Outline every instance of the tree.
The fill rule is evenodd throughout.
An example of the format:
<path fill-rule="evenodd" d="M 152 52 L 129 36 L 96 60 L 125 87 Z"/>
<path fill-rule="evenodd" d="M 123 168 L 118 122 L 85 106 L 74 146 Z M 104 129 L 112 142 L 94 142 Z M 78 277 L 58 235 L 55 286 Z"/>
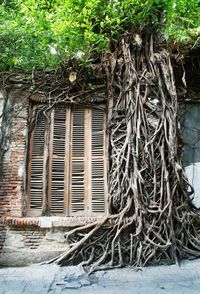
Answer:
<path fill-rule="evenodd" d="M 138 266 L 166 261 L 175 262 L 180 258 L 200 255 L 199 220 L 192 212 L 188 200 L 188 183 L 181 163 L 181 149 L 177 124 L 177 98 L 174 77 L 170 57 L 165 48 L 171 44 L 176 44 L 182 41 L 190 46 L 197 46 L 199 42 L 199 3 L 182 1 L 142 0 L 129 0 L 123 1 L 111 0 L 107 3 L 93 0 L 65 1 L 44 1 L 27 0 L 23 1 L 4 1 L 1 7 L 1 16 L 5 22 L 1 25 L 2 31 L 1 37 L 4 41 L 3 48 L 2 69 L 25 69 L 54 67 L 74 56 L 85 67 L 95 64 L 97 56 L 102 55 L 99 69 L 106 72 L 109 103 L 109 127 L 111 150 L 110 159 L 109 192 L 109 214 L 103 220 L 75 229 L 67 234 L 71 249 L 49 262 L 57 261 L 61 265 L 79 263 L 89 266 L 91 271 L 100 268 L 122 266 L 128 264 Z M 44 61 L 41 65 L 41 55 Z"/>
<path fill-rule="evenodd" d="M 163 37 L 163 41 L 170 43 L 185 42 L 196 46 L 199 42 L 200 23 L 199 12 L 199 1 L 194 0 L 188 1 L 184 0 L 178 1 L 172 0 L 168 1 L 160 0 L 128 0 L 124 1 L 114 0 L 105 1 L 83 0 L 69 0 L 65 1 L 55 0 L 48 1 L 44 0 L 4 0 L 0 6 L 0 39 L 1 45 L 0 70 L 11 69 L 54 68 L 62 61 L 63 62 L 74 56 L 81 56 L 80 60 L 84 63 L 92 62 L 91 57 L 94 52 L 108 51 L 110 42 L 117 43 L 118 38 L 124 31 L 141 31 L 150 24 L 156 31 L 160 31 Z"/>

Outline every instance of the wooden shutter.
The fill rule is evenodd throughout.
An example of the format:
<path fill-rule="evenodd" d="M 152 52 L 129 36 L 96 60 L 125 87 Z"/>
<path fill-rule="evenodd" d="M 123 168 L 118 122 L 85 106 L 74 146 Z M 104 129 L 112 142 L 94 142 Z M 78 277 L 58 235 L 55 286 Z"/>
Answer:
<path fill-rule="evenodd" d="M 56 213 L 64 213 L 64 205 L 65 183 L 65 156 L 66 134 L 66 106 L 56 106 L 52 115 L 52 128 L 51 132 L 52 140 L 50 147 L 52 153 L 50 161 L 49 169 L 50 177 L 50 202 L 49 207 L 50 205 L 50 211 Z"/>
<path fill-rule="evenodd" d="M 92 154 L 91 158 L 92 162 L 91 161 L 92 170 L 91 174 L 92 198 L 92 213 L 105 213 L 105 189 L 106 185 L 105 166 L 105 155 L 104 157 L 105 151 L 105 115 L 104 110 L 98 109 L 92 109 L 92 118 L 91 116 L 92 121 L 91 126 L 92 124 L 92 133 L 91 131 L 92 141 L 91 139 L 92 146 L 91 150 Z"/>
<path fill-rule="evenodd" d="M 84 108 L 78 107 L 73 108 L 72 131 L 72 147 L 71 170 L 71 210 L 72 214 L 79 212 L 80 213 L 84 211 L 85 207 L 84 201 L 85 189 L 85 170 L 84 166 L 85 162 L 85 153 L 84 142 L 85 138 L 84 117 Z"/>
<path fill-rule="evenodd" d="M 30 157 L 31 159 L 29 173 L 30 171 L 29 186 L 29 199 L 30 197 L 29 203 L 30 209 L 34 209 L 41 210 L 43 206 L 44 194 L 45 192 L 43 183 L 45 175 L 45 162 L 44 158 L 45 148 L 45 131 L 46 119 L 45 115 L 41 112 L 39 112 L 41 108 L 37 107 L 35 111 L 36 123 L 34 130 L 31 137 L 31 152 Z"/>
<path fill-rule="evenodd" d="M 68 107 L 60 105 L 52 109 L 49 122 L 45 115 L 41 113 L 31 139 L 31 147 L 32 153 L 30 163 L 30 182 L 29 186 L 30 204 L 30 209 L 41 210 L 46 207 L 53 213 L 64 213 L 68 215 L 92 215 L 105 213 L 106 178 L 105 141 L 105 110 L 80 107 Z M 50 129 L 44 126 L 50 122 Z"/>

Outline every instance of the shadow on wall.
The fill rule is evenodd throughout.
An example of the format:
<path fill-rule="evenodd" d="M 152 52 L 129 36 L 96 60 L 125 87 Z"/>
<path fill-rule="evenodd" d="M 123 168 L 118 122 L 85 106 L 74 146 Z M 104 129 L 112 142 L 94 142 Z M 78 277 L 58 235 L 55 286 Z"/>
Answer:
<path fill-rule="evenodd" d="M 196 104 L 189 103 L 187 104 L 185 103 L 180 105 L 180 112 L 179 114 L 182 133 L 182 137 L 184 146 L 183 163 L 184 162 L 185 171 L 190 183 L 194 189 L 194 198 L 192 202 L 196 207 L 200 208 L 200 179 L 199 181 L 200 175 L 200 103 L 194 103 Z"/>

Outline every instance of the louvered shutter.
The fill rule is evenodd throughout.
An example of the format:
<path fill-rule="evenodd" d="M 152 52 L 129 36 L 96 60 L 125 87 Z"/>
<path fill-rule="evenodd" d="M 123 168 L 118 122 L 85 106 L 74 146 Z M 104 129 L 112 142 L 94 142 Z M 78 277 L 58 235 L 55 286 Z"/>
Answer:
<path fill-rule="evenodd" d="M 84 113 L 84 108 L 78 107 L 73 108 L 72 121 L 72 147 L 71 170 L 71 210 L 72 214 L 79 212 L 84 211 L 85 207 L 84 201 L 85 189 L 85 147 L 84 149 L 85 143 L 85 135 L 84 118 L 85 120 Z"/>
<path fill-rule="evenodd" d="M 105 190 L 106 182 L 105 184 L 106 179 L 105 172 L 105 155 L 104 157 L 105 149 L 105 114 L 103 110 L 99 109 L 92 109 L 92 130 L 91 134 L 92 138 L 91 142 L 92 144 L 91 153 L 92 151 L 91 161 L 91 165 L 92 173 L 91 171 L 92 195 L 92 213 L 105 213 Z"/>
<path fill-rule="evenodd" d="M 31 151 L 32 151 L 30 155 L 31 159 L 30 167 L 29 192 L 30 201 L 29 206 L 30 204 L 30 209 L 34 209 L 41 210 L 43 206 L 44 193 L 44 189 L 43 182 L 45 174 L 44 148 L 45 140 L 45 129 L 46 119 L 45 115 L 41 112 L 40 111 L 41 108 L 36 108 L 35 112 L 36 122 L 35 128 L 32 134 L 32 146 Z"/>
<path fill-rule="evenodd" d="M 65 182 L 65 156 L 66 134 L 66 107 L 62 106 L 57 106 L 54 108 L 54 112 L 52 116 L 52 122 L 53 126 L 52 131 L 52 145 L 51 149 L 52 154 L 49 168 L 50 178 L 50 184 L 49 182 L 50 188 L 50 211 L 56 213 L 64 213 L 64 204 Z"/>
<path fill-rule="evenodd" d="M 30 209 L 43 211 L 48 208 L 53 213 L 60 213 L 68 215 L 93 215 L 105 213 L 106 201 L 105 203 L 106 187 L 105 132 L 105 113 L 103 109 L 96 109 L 81 107 L 80 106 L 72 107 L 62 105 L 58 105 L 51 110 L 50 119 L 47 119 L 45 115 L 41 113 L 31 139 L 31 148 L 32 152 L 29 168 L 30 173 L 29 180 L 29 185 Z M 37 115 L 39 107 L 35 114 Z M 48 124 L 48 128 L 44 127 Z"/>

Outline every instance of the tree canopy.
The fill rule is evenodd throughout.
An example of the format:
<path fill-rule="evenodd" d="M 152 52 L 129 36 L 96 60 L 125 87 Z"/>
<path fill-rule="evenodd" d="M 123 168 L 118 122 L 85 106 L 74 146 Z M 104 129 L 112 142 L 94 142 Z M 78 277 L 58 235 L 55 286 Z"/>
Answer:
<path fill-rule="evenodd" d="M 141 31 L 150 24 L 154 28 L 162 33 L 164 40 L 170 43 L 188 43 L 194 46 L 200 43 L 200 0 L 135 0 L 109 0 L 105 1 L 99 0 L 11 0 L 3 0 L 0 5 L 0 70 L 27 69 L 35 68 L 42 69 L 53 68 L 72 57 L 76 57 L 86 64 L 91 62 L 90 58 L 93 52 L 97 52 L 109 50 L 108 46 L 110 40 L 115 41 L 120 35 L 126 31 Z"/>

